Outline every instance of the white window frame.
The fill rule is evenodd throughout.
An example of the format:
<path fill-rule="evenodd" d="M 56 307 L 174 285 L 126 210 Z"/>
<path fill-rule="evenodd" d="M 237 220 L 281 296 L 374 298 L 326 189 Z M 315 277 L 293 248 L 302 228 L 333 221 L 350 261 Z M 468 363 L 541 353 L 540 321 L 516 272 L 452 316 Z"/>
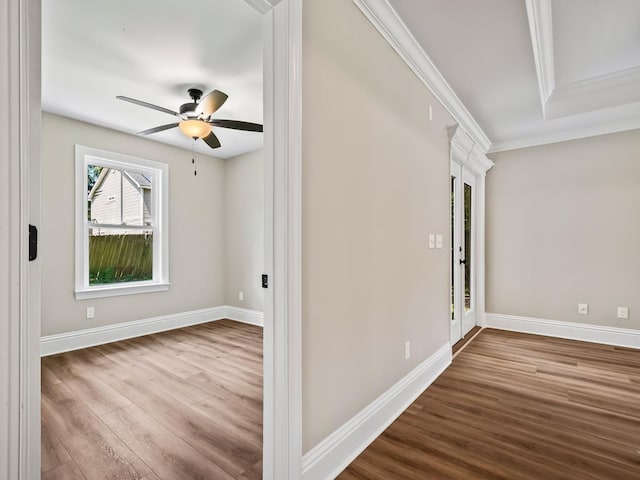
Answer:
<path fill-rule="evenodd" d="M 135 294 L 163 291 L 169 290 L 168 250 L 168 164 L 80 145 L 75 145 L 76 176 L 75 186 L 75 295 L 77 300 Z M 152 195 L 153 263 L 153 280 L 103 285 L 89 285 L 89 240 L 88 231 L 89 227 L 87 194 L 88 188 L 87 169 L 90 164 L 126 171 L 132 171 L 148 174 L 152 177 Z"/>

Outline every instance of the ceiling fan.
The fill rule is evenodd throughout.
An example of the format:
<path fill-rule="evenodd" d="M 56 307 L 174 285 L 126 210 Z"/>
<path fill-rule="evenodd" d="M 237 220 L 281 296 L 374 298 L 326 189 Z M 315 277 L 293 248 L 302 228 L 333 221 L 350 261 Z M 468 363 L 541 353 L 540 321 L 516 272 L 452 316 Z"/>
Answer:
<path fill-rule="evenodd" d="M 125 96 L 119 96 L 115 98 L 141 106 L 163 112 L 178 117 L 181 121 L 160 126 L 139 132 L 138 135 L 147 135 L 178 127 L 184 135 L 195 140 L 202 139 L 210 148 L 214 149 L 222 146 L 212 130 L 212 126 L 255 132 L 263 132 L 263 125 L 254 123 L 233 120 L 213 119 L 212 115 L 224 104 L 228 97 L 225 93 L 214 90 L 203 97 L 202 89 L 190 88 L 188 93 L 192 101 L 181 105 L 178 112 L 146 102 Z"/>

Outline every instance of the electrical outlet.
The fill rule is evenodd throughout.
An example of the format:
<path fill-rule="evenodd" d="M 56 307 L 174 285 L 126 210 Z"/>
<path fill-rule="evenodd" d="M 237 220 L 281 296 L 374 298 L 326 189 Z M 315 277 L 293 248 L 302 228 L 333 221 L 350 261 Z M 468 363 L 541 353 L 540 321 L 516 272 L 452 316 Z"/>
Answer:
<path fill-rule="evenodd" d="M 239 301 L 243 301 L 244 297 L 244 295 L 242 291 L 240 291 L 238 295 Z"/>
<path fill-rule="evenodd" d="M 95 312 L 94 307 L 87 307 L 86 314 L 86 318 L 89 319 L 93 319 L 95 316 Z"/>
<path fill-rule="evenodd" d="M 578 306 L 578 314 L 582 314 L 585 315 L 589 313 L 588 310 L 588 304 L 584 303 L 579 303 Z"/>
<path fill-rule="evenodd" d="M 629 317 L 629 308 L 627 307 L 617 307 L 617 318 L 622 319 L 628 319 Z"/>
<path fill-rule="evenodd" d="M 408 360 L 410 357 L 410 341 L 406 341 L 408 342 L 405 342 L 405 360 Z"/>

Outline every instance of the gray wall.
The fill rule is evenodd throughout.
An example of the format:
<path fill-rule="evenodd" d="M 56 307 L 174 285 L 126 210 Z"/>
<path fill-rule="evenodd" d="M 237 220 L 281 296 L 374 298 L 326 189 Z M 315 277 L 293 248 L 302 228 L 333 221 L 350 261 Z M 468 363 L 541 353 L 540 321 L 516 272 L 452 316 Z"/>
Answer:
<path fill-rule="evenodd" d="M 449 188 L 450 164 L 446 126 L 454 123 L 447 113 L 350 0 L 305 1 L 303 17 L 303 209 L 302 213 L 303 287 L 303 418 L 304 452 L 309 450 L 449 341 Z M 442 250 L 428 250 L 428 233 L 443 233 L 447 241 Z M 404 361 L 404 341 L 412 341 L 412 358 Z M 428 107 L 433 104 L 434 121 L 428 120 Z"/>
<path fill-rule="evenodd" d="M 41 229 L 42 281 L 42 336 L 221 305 L 225 304 L 224 211 L 224 159 L 200 156 L 198 163 L 198 175 L 194 176 L 190 152 L 146 139 L 91 125 L 55 115 L 43 113 L 42 173 L 42 224 Z M 74 147 L 76 143 L 111 151 L 150 159 L 169 164 L 169 210 L 170 286 L 169 291 L 116 297 L 76 301 L 74 294 Z M 86 319 L 87 306 L 95 306 L 95 319 Z"/>
<path fill-rule="evenodd" d="M 252 152 L 225 160 L 225 221 L 226 293 L 226 304 L 244 308 L 262 311 L 264 294 L 260 282 L 260 276 L 263 272 L 264 260 L 264 196 L 263 149 Z M 244 294 L 244 300 L 240 302 L 238 294 L 241 290 Z"/>
<path fill-rule="evenodd" d="M 628 328 L 640 329 L 640 161 L 640 130 L 625 132 L 490 155 L 497 165 L 487 174 L 486 277 L 487 312 Z M 616 306 L 630 307 L 630 318 L 625 320 L 616 319 Z M 577 303 L 589 303 L 589 315 L 577 315 Z"/>

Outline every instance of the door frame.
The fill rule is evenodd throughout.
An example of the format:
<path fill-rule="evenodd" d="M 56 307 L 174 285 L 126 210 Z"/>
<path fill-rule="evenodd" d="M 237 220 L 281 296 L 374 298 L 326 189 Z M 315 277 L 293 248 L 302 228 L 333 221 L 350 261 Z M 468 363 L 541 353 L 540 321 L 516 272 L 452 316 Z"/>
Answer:
<path fill-rule="evenodd" d="M 473 270 L 471 274 L 472 289 L 474 290 L 474 301 L 472 306 L 476 325 L 484 326 L 486 317 L 485 298 L 485 202 L 486 172 L 495 165 L 464 130 L 460 125 L 449 128 L 451 173 L 457 164 L 461 170 L 457 177 L 460 187 L 456 193 L 463 190 L 465 171 L 474 178 L 472 206 L 472 218 L 474 234 L 472 240 L 472 256 Z M 454 252 L 453 270 L 450 274 L 452 278 L 460 284 L 459 252 Z M 451 332 L 451 343 L 455 344 L 454 323 L 450 318 Z M 462 305 L 455 304 L 455 310 L 460 314 Z M 463 208 L 458 212 L 458 220 L 462 220 L 460 215 Z M 453 241 L 454 232 L 450 232 L 450 237 Z M 464 313 L 460 318 L 460 323 L 463 322 Z M 459 226 L 456 234 L 461 234 Z M 462 329 L 462 324 L 457 327 Z"/>
<path fill-rule="evenodd" d="M 451 177 L 456 179 L 454 192 L 453 231 L 451 236 L 452 244 L 452 262 L 453 268 L 452 277 L 454 292 L 454 317 L 451 323 L 451 342 L 454 343 L 464 337 L 477 323 L 476 275 L 477 271 L 475 267 L 476 259 L 477 240 L 476 236 L 477 222 L 476 187 L 477 177 L 463 165 L 452 159 L 451 164 Z M 466 250 L 466 241 L 464 231 L 465 217 L 464 219 L 465 205 L 464 189 L 466 184 L 472 187 L 471 208 L 471 226 L 470 253 L 471 264 L 470 277 L 470 289 L 471 307 L 469 311 L 465 310 L 464 292 L 466 284 L 462 266 L 462 249 Z M 464 272 L 470 267 L 465 263 Z M 464 260 L 468 262 L 469 258 L 465 256 Z"/>
<path fill-rule="evenodd" d="M 9 0 L 0 7 L 0 43 L 9 47 L 0 49 L 0 104 L 4 107 L 0 113 L 0 222 L 5 228 L 0 238 L 0 364 L 0 478 L 35 480 L 40 477 L 40 261 L 28 262 L 28 224 L 39 225 L 39 188 L 31 188 L 40 183 L 40 78 L 41 0 Z M 245 0 L 263 16 L 265 133 L 265 160 L 265 273 L 269 275 L 270 285 L 265 294 L 264 361 L 264 432 L 263 471 L 265 480 L 295 480 L 301 477 L 302 445 L 301 389 L 301 52 L 302 34 L 302 0 Z"/>

